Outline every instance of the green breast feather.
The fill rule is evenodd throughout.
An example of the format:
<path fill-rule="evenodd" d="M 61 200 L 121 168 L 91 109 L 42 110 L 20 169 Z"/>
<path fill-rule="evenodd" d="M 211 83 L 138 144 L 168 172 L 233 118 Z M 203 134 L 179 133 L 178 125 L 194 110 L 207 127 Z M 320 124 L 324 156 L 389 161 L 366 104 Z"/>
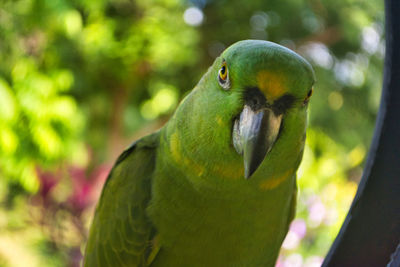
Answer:
<path fill-rule="evenodd" d="M 233 44 L 218 57 L 193 90 L 180 104 L 173 116 L 160 131 L 137 141 L 120 156 L 110 174 L 102 193 L 91 228 L 83 266 L 274 266 L 279 250 L 295 212 L 296 194 L 296 172 L 302 158 L 307 120 L 307 108 L 315 78 L 311 66 L 301 57 L 289 49 L 270 42 L 253 40 L 247 40 Z"/>

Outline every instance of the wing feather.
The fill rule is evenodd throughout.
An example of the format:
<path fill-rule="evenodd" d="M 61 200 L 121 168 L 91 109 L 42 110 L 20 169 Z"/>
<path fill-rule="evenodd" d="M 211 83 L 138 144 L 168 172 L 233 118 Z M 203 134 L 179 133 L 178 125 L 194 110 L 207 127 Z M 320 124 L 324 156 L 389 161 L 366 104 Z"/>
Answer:
<path fill-rule="evenodd" d="M 146 266 L 148 259 L 152 249 L 151 245 L 156 231 L 153 227 L 146 214 L 146 209 L 151 197 L 151 181 L 155 166 L 156 149 L 158 145 L 158 132 L 136 142 L 123 152 L 117 160 L 104 186 L 101 198 L 98 204 L 91 228 L 85 254 L 84 266 Z"/>

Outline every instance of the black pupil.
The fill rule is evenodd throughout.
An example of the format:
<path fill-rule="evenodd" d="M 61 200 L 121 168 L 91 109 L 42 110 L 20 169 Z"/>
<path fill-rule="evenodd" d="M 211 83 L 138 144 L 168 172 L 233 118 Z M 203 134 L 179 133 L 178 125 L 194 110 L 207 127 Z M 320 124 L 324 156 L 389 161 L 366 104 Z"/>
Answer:
<path fill-rule="evenodd" d="M 312 90 L 309 91 L 307 96 L 310 97 L 312 93 Z"/>
<path fill-rule="evenodd" d="M 225 70 L 226 70 L 225 66 L 222 66 L 221 71 L 222 76 L 224 73 L 225 75 Z"/>

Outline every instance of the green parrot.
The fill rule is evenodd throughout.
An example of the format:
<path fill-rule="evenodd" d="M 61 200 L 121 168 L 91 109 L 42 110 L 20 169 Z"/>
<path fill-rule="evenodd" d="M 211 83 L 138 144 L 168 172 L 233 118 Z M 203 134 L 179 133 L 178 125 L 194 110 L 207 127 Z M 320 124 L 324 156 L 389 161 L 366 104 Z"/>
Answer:
<path fill-rule="evenodd" d="M 274 266 L 281 246 L 295 213 L 296 197 L 296 172 L 301 161 L 305 142 L 307 118 L 307 108 L 315 78 L 311 65 L 295 52 L 272 42 L 256 40 L 246 40 L 235 43 L 224 51 L 215 61 L 192 91 L 184 98 L 171 118 L 160 130 L 137 141 L 121 154 L 110 173 L 102 193 L 91 227 L 84 260 L 84 266 L 217 266 Z"/>

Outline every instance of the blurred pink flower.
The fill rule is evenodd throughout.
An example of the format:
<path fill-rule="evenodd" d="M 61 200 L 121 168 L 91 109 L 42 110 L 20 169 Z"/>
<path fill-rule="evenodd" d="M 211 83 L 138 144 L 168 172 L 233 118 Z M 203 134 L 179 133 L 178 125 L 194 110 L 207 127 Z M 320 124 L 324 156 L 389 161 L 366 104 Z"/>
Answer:
<path fill-rule="evenodd" d="M 290 231 L 291 231 L 297 234 L 297 236 L 301 239 L 306 235 L 307 229 L 305 221 L 303 219 L 299 218 L 300 219 L 296 219 L 291 223 L 290 227 Z"/>
<path fill-rule="evenodd" d="M 72 188 L 73 188 L 71 196 L 68 199 L 68 204 L 75 214 L 80 214 L 84 210 L 96 202 L 101 192 L 101 189 L 105 181 L 110 170 L 110 167 L 106 165 L 100 165 L 88 174 L 85 168 L 71 167 L 69 168 L 69 172 L 72 183 Z"/>
<path fill-rule="evenodd" d="M 308 208 L 309 214 L 309 222 L 311 227 L 318 227 L 321 223 L 325 217 L 326 211 L 324 204 L 319 200 L 321 199 L 318 199 L 312 203 Z"/>
<path fill-rule="evenodd" d="M 38 194 L 46 201 L 51 191 L 59 182 L 62 176 L 62 171 L 58 168 L 55 172 L 45 171 L 37 167 L 36 170 L 40 185 Z"/>

